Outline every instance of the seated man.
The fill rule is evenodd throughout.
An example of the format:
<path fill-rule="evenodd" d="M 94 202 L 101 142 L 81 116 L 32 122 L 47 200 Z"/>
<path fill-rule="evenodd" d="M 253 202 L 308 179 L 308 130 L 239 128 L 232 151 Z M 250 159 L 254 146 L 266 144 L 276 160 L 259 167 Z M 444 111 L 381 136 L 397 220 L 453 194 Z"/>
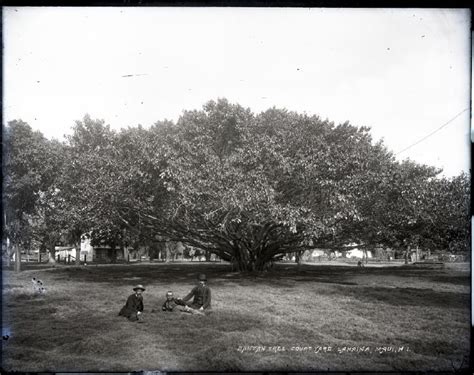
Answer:
<path fill-rule="evenodd" d="M 142 322 L 143 320 L 142 314 L 144 309 L 143 299 L 142 292 L 146 291 L 142 285 L 138 285 L 132 289 L 136 292 L 129 296 L 124 307 L 120 311 L 118 315 L 126 317 L 131 321 L 137 321 Z"/>
<path fill-rule="evenodd" d="M 200 274 L 198 278 L 199 284 L 195 287 L 192 290 L 187 296 L 182 299 L 183 302 L 186 302 L 192 298 L 190 297 L 194 297 L 192 304 L 186 304 L 187 310 L 192 313 L 195 312 L 204 312 L 204 310 L 211 310 L 211 292 L 210 288 L 206 285 L 207 279 L 204 274 Z"/>
<path fill-rule="evenodd" d="M 180 299 L 178 298 L 174 298 L 173 293 L 172 291 L 168 291 L 166 294 L 166 300 L 162 306 L 162 310 L 165 311 L 170 312 L 180 310 L 178 306 L 186 306 L 184 302 Z"/>

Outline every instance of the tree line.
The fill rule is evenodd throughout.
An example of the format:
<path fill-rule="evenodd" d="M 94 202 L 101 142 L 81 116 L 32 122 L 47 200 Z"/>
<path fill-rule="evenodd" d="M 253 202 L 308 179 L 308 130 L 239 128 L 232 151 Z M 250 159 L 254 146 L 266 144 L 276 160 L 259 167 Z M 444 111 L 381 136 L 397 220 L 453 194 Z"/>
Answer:
<path fill-rule="evenodd" d="M 443 249 L 456 253 L 468 253 L 470 236 L 469 177 L 464 173 L 452 178 L 440 177 L 441 169 L 407 160 L 398 161 L 382 142 L 372 140 L 370 128 L 353 126 L 348 122 L 336 125 L 319 117 L 275 108 L 256 114 L 247 108 L 219 99 L 205 104 L 201 110 L 184 111 L 177 122 L 159 121 L 148 128 L 137 126 L 115 131 L 102 120 L 94 120 L 87 115 L 73 126 L 72 134 L 63 141 L 50 140 L 21 120 L 10 121 L 4 129 L 3 152 L 3 177 L 4 237 L 9 239 L 8 253 L 16 251 L 18 260 L 21 249 L 37 246 L 54 257 L 54 246 L 61 238 L 80 249 L 81 236 L 88 232 L 93 243 L 106 243 L 113 248 L 124 246 L 137 247 L 164 240 L 175 241 L 212 253 L 237 265 L 241 271 L 260 271 L 271 261 L 290 253 L 300 253 L 311 248 L 340 249 L 350 243 L 367 250 L 380 246 L 406 251 L 413 247 Z"/>

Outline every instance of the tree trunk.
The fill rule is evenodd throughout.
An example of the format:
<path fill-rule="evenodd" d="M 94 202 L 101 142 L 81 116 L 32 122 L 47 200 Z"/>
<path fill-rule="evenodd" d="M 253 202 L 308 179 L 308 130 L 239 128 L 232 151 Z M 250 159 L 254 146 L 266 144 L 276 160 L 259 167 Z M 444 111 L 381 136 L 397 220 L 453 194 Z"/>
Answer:
<path fill-rule="evenodd" d="M 234 255 L 230 261 L 232 265 L 232 270 L 243 272 L 264 272 L 266 268 L 267 264 L 271 262 L 271 259 L 267 259 L 261 252 L 259 257 L 254 255 L 258 252 L 250 252 L 244 248 L 234 248 Z"/>
<path fill-rule="evenodd" d="M 53 242 L 51 245 L 50 243 L 48 250 L 47 248 L 48 256 L 48 263 L 52 264 L 56 264 L 55 250 L 55 246 Z"/>
<path fill-rule="evenodd" d="M 237 271 L 239 267 L 238 262 L 237 262 L 235 257 L 232 257 L 230 261 L 231 265 L 231 271 L 233 272 Z"/>
<path fill-rule="evenodd" d="M 8 239 L 7 238 L 6 245 L 6 267 L 8 267 L 8 269 L 11 265 L 11 247 Z"/>
<path fill-rule="evenodd" d="M 298 265 L 302 264 L 302 253 L 300 252 L 296 252 L 294 253 L 295 255 L 295 263 L 300 264 Z"/>
<path fill-rule="evenodd" d="M 11 263 L 10 254 L 11 256 L 11 243 L 9 238 L 7 236 L 6 239 L 5 243 L 6 247 L 6 266 L 9 267 L 10 267 Z M 6 225 L 7 221 L 7 218 L 6 211 L 4 211 L 4 215 L 3 220 L 4 225 Z M 3 241 L 2 243 L 2 251 L 3 249 Z M 3 259 L 2 262 L 3 264 Z"/>
<path fill-rule="evenodd" d="M 80 257 L 81 249 L 81 242 L 79 238 L 79 243 L 78 241 L 75 245 L 76 250 L 75 255 L 75 263 L 76 265 L 80 265 L 81 261 Z"/>
<path fill-rule="evenodd" d="M 155 260 L 157 259 L 157 255 L 158 253 L 155 245 L 153 244 L 151 244 L 149 248 L 149 260 L 150 262 Z"/>
<path fill-rule="evenodd" d="M 116 263 L 117 256 L 116 251 L 116 245 L 114 242 L 111 246 L 111 261 L 112 263 Z"/>
<path fill-rule="evenodd" d="M 237 266 L 237 268 L 239 272 L 243 272 L 248 271 L 248 267 L 249 269 L 247 262 L 244 260 L 242 255 L 243 255 L 244 250 L 237 249 L 234 258 L 235 262 Z"/>
<path fill-rule="evenodd" d="M 410 247 L 409 245 L 405 251 L 405 256 L 404 254 L 405 260 L 405 261 L 406 266 L 409 262 L 408 263 L 409 250 L 410 252 Z"/>
<path fill-rule="evenodd" d="M 164 245 L 165 247 L 165 262 L 169 262 L 171 258 L 171 254 L 170 245 L 168 241 L 167 242 L 166 241 Z"/>
<path fill-rule="evenodd" d="M 48 252 L 48 263 L 51 264 L 56 264 L 55 252 L 50 250 Z"/>
<path fill-rule="evenodd" d="M 14 245 L 15 253 L 15 272 L 20 272 L 21 270 L 21 250 L 19 245 Z"/>

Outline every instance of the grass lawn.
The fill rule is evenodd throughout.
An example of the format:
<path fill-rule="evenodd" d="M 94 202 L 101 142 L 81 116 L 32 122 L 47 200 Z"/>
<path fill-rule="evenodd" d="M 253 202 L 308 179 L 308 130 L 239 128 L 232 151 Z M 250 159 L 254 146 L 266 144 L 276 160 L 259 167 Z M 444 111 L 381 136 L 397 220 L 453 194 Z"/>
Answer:
<path fill-rule="evenodd" d="M 2 340 L 2 368 L 9 371 L 127 371 L 150 370 L 175 371 L 278 371 L 345 370 L 362 371 L 447 370 L 468 366 L 470 338 L 470 268 L 436 270 L 407 267 L 370 267 L 276 264 L 273 271 L 258 277 L 246 277 L 230 271 L 230 266 L 225 264 L 142 264 L 75 267 L 58 266 L 53 269 L 32 269 L 16 274 L 11 271 L 3 271 L 3 334 L 9 333 L 9 340 Z M 182 313 L 150 313 L 153 308 L 161 309 L 166 290 L 173 290 L 178 297 L 184 296 L 195 283 L 196 275 L 202 272 L 207 274 L 212 292 L 213 313 L 207 316 L 199 316 Z M 132 323 L 117 315 L 134 285 L 139 283 L 144 284 L 145 324 Z M 32 276 L 41 279 L 47 288 L 47 294 L 42 296 L 33 295 Z"/>

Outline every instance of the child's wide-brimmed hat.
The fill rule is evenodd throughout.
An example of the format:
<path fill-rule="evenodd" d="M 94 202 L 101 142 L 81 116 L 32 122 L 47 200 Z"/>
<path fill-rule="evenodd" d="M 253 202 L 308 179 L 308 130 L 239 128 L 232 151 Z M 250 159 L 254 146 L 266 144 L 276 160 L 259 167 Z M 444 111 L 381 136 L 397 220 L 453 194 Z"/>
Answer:
<path fill-rule="evenodd" d="M 199 274 L 198 279 L 200 281 L 207 281 L 206 275 L 204 274 Z"/>
<path fill-rule="evenodd" d="M 135 291 L 139 289 L 142 289 L 140 290 L 145 291 L 145 287 L 144 289 L 143 285 L 139 284 L 132 289 Z"/>

